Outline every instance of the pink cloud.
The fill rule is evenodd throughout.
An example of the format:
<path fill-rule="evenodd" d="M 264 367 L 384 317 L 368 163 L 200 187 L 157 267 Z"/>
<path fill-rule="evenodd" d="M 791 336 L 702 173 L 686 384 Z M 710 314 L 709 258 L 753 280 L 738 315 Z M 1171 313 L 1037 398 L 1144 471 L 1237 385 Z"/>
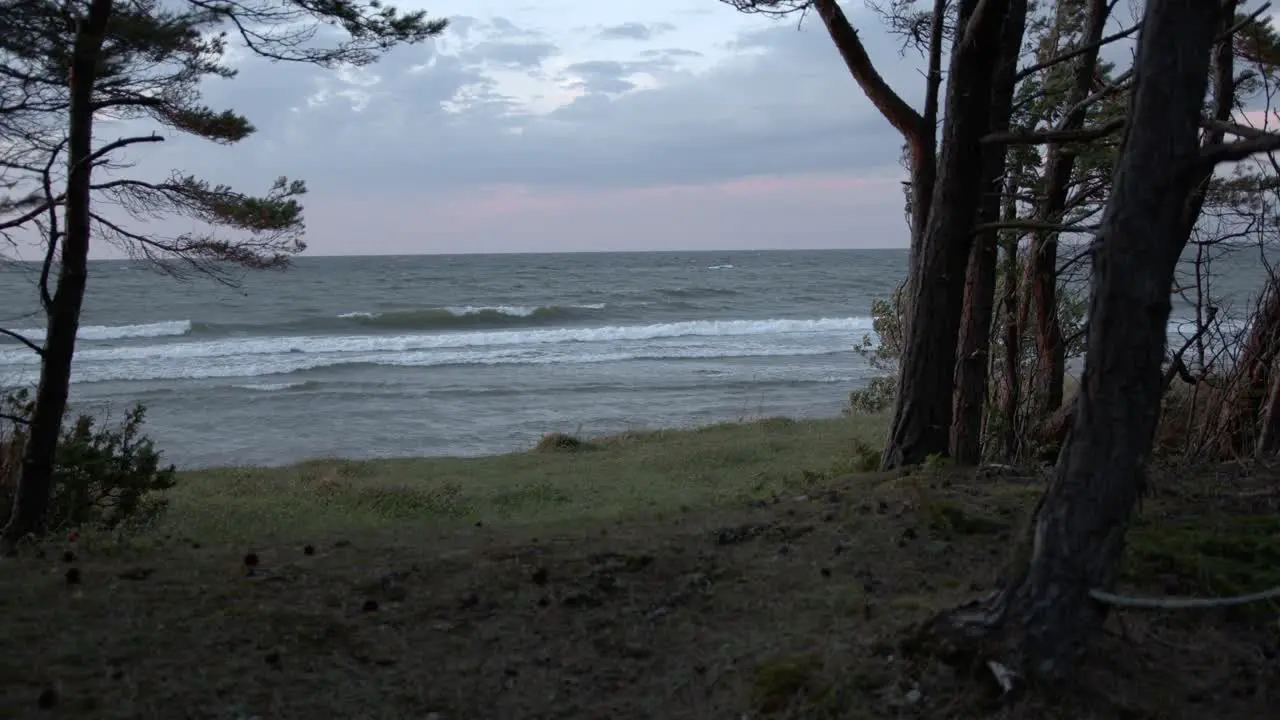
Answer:
<path fill-rule="evenodd" d="M 712 184 L 550 191 L 515 185 L 495 186 L 444 195 L 418 194 L 409 189 L 393 194 L 331 195 L 317 182 L 306 201 L 308 255 L 348 255 L 495 252 L 535 252 L 905 247 L 907 240 L 899 169 L 888 168 L 863 175 L 809 175 L 741 178 Z M 98 247 L 94 257 L 120 257 L 116 250 Z M 174 232 L 163 220 L 155 229 Z"/>
<path fill-rule="evenodd" d="M 886 172 L 864 177 L 816 175 L 740 179 L 713 184 L 582 191 L 544 191 L 518 186 L 500 186 L 437 197 L 351 197 L 308 204 L 308 242 L 314 254 L 405 254 L 449 252 L 547 252 L 593 250 L 903 247 L 906 241 L 900 180 Z"/>

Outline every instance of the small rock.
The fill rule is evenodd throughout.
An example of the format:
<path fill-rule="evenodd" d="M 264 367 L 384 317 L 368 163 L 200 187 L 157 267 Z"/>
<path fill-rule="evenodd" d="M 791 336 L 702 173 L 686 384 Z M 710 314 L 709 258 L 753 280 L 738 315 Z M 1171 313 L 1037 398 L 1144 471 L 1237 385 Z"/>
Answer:
<path fill-rule="evenodd" d="M 820 573 L 822 577 L 827 578 L 831 577 L 831 569 L 826 567 L 820 568 Z"/>
<path fill-rule="evenodd" d="M 259 556 L 253 552 L 248 552 L 243 558 L 243 565 L 248 568 L 254 568 L 258 566 L 260 561 Z"/>
<path fill-rule="evenodd" d="M 545 586 L 547 583 L 549 578 L 549 574 L 547 569 L 543 567 L 536 568 L 531 576 L 532 582 L 538 586 Z"/>
<path fill-rule="evenodd" d="M 368 613 L 375 612 L 379 609 L 379 605 L 377 601 L 371 598 L 364 601 L 362 607 L 362 611 Z"/>
<path fill-rule="evenodd" d="M 82 578 L 81 571 L 79 568 L 71 567 L 65 573 L 65 581 L 67 585 L 80 585 Z"/>
<path fill-rule="evenodd" d="M 271 651 L 264 656 L 264 660 L 267 665 L 272 667 L 279 668 L 281 661 L 281 657 L 279 651 Z"/>
<path fill-rule="evenodd" d="M 913 688 L 905 694 L 904 699 L 907 705 L 914 705 L 920 702 L 923 696 L 922 692 L 917 688 Z"/>
<path fill-rule="evenodd" d="M 315 547 L 310 544 L 306 544 L 303 549 L 304 555 L 311 556 L 315 554 Z"/>

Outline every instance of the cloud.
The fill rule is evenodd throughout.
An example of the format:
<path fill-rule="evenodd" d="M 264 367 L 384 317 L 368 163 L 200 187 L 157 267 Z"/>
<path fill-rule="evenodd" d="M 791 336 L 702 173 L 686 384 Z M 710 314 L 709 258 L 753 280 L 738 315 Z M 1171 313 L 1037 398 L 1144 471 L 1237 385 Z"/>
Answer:
<path fill-rule="evenodd" d="M 674 25 L 663 22 L 647 24 L 632 21 L 602 28 L 597 32 L 596 37 L 603 40 L 628 40 L 645 41 L 650 40 L 657 36 L 675 29 Z"/>
<path fill-rule="evenodd" d="M 440 40 L 394 51 L 374 67 L 334 71 L 242 58 L 238 78 L 209 82 L 205 101 L 244 112 L 260 132 L 231 149 L 183 138 L 136 155 L 138 173 L 176 167 L 255 191 L 280 174 L 308 181 L 308 243 L 320 253 L 544 249 L 638 247 L 671 244 L 692 248 L 744 244 L 759 246 L 890 246 L 905 243 L 899 164 L 902 141 L 859 91 L 819 22 L 777 22 L 725 12 L 697 13 L 708 0 L 651 0 L 657 17 L 610 17 L 650 5 L 618 7 L 553 0 L 551 5 L 492 17 L 456 16 Z M 914 103 L 924 89 L 916 62 L 899 54 L 896 40 L 881 32 L 863 32 L 863 39 L 885 78 Z M 583 9 L 573 26 L 556 25 L 557 9 Z M 850 8 L 855 20 L 872 29 L 867 13 Z M 631 227 L 610 231 L 610 217 Z"/>

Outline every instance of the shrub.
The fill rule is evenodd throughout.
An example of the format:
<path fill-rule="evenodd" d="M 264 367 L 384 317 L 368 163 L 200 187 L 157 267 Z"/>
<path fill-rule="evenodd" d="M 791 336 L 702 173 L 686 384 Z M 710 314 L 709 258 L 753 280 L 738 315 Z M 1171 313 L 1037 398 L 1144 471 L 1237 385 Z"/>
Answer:
<path fill-rule="evenodd" d="M 49 528 L 72 527 L 111 530 L 137 530 L 152 524 L 165 509 L 167 501 L 160 495 L 175 484 L 176 469 L 173 465 L 161 466 L 161 457 L 152 440 L 141 433 L 145 418 L 145 408 L 137 403 L 125 413 L 123 420 L 114 426 L 98 425 L 93 417 L 81 414 L 62 433 L 57 450 L 48 523 Z M 7 519 L 11 510 L 20 470 L 20 459 L 24 437 L 21 424 L 14 422 L 7 436 L 0 441 L 0 519 Z M 9 414 L 21 418 L 29 417 L 32 407 L 24 390 L 6 397 Z"/>
<path fill-rule="evenodd" d="M 590 449 L 590 444 L 573 435 L 557 432 L 552 432 L 544 435 L 536 445 L 535 450 L 539 452 L 575 452 Z"/>

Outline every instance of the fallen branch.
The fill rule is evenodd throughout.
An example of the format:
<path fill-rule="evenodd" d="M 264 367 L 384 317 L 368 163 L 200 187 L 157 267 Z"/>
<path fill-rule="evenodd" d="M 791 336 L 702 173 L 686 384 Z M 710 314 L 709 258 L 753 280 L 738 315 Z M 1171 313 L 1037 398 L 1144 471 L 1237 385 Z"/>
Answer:
<path fill-rule="evenodd" d="M 30 421 L 26 418 L 25 418 L 7 413 L 0 413 L 0 420 L 5 420 L 16 424 L 25 425 L 29 425 Z"/>
<path fill-rule="evenodd" d="M 1280 599 L 1280 586 L 1268 590 L 1241 596 L 1218 598 L 1194 598 L 1186 597 L 1140 598 L 1122 596 L 1096 589 L 1089 592 L 1090 596 L 1098 602 L 1119 608 L 1132 609 L 1163 609 L 1167 610 L 1190 609 L 1210 609 L 1237 606 L 1276 599 Z"/>

